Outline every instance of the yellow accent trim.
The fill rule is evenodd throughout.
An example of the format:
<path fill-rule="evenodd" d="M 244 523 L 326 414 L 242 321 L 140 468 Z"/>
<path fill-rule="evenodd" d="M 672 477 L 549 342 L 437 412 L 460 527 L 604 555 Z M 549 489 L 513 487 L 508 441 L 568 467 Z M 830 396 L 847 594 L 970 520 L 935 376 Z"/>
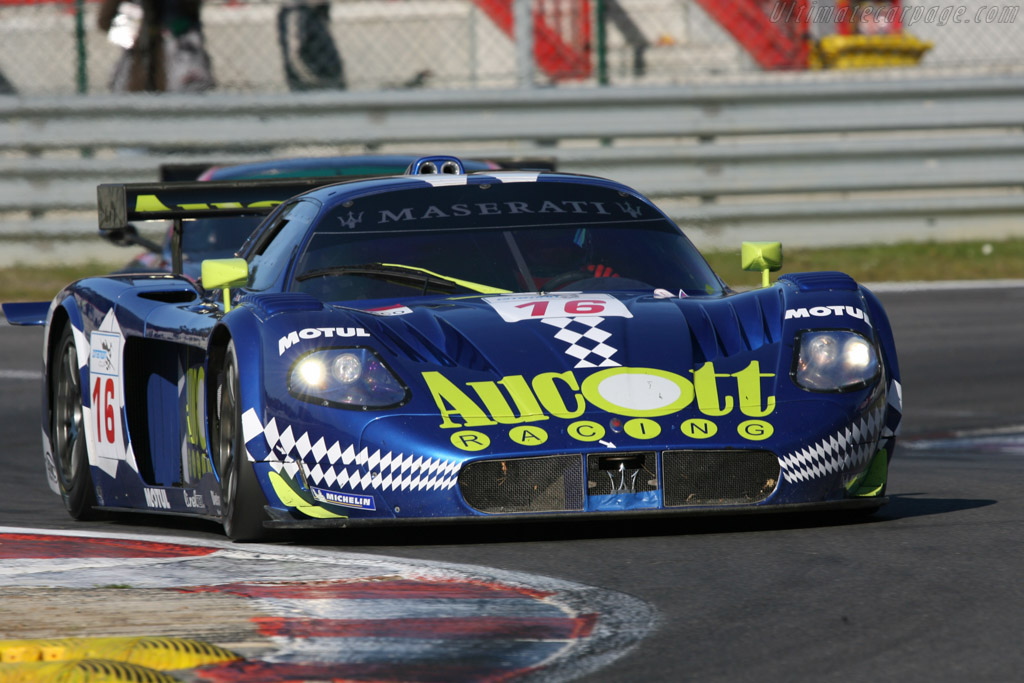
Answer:
<path fill-rule="evenodd" d="M 270 472 L 269 477 L 275 492 L 282 504 L 296 509 L 300 512 L 310 517 L 322 519 L 342 519 L 348 516 L 340 515 L 329 511 L 317 505 L 309 503 L 299 496 L 277 472 Z"/>
<path fill-rule="evenodd" d="M 403 264 L 389 263 L 381 263 L 382 266 L 389 267 L 396 267 L 421 272 L 434 277 L 448 281 L 480 293 L 489 294 L 497 294 L 510 293 L 510 290 L 503 289 L 489 286 L 440 274 L 426 269 Z"/>
<path fill-rule="evenodd" d="M 155 194 L 144 195 L 140 194 L 136 198 L 135 212 L 152 212 L 169 211 L 172 210 L 161 202 Z"/>
<path fill-rule="evenodd" d="M 883 492 L 887 482 L 888 460 L 888 454 L 886 449 L 880 449 L 873 457 L 868 467 L 847 486 L 847 490 L 853 497 L 879 497 Z"/>

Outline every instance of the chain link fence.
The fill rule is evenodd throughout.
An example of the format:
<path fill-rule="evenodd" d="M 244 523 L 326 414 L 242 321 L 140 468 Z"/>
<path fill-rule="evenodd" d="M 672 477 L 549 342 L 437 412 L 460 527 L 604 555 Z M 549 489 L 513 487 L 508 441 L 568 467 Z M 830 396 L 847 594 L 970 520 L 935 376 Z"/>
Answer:
<path fill-rule="evenodd" d="M 1019 6 L 978 0 L 942 5 L 932 1 L 804 0 L 346 0 L 302 3 L 267 0 L 207 0 L 202 6 L 203 33 L 218 91 L 279 93 L 314 87 L 369 91 L 409 88 L 490 88 L 632 84 L 666 85 L 719 80 L 897 78 L 1008 72 L 1024 68 L 1024 22 Z M 97 94 L 109 91 L 111 76 L 122 52 L 96 24 L 99 3 L 94 0 L 0 0 L 0 91 L 28 95 Z"/>

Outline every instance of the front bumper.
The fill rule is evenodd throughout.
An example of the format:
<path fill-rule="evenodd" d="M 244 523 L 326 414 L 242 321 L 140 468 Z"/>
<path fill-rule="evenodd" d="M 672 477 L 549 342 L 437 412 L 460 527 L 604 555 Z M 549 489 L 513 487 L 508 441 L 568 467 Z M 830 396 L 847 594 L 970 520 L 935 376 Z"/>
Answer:
<path fill-rule="evenodd" d="M 455 517 L 298 519 L 268 506 L 266 510 L 271 517 L 263 526 L 275 529 L 325 529 L 451 525 L 544 523 L 585 523 L 626 521 L 640 519 L 668 519 L 672 518 L 699 519 L 742 517 L 753 515 L 804 515 L 808 513 L 873 513 L 890 501 L 887 496 L 866 498 L 854 498 L 812 503 L 765 505 L 749 505 L 594 512 L 523 513 L 496 515 L 476 515 Z"/>

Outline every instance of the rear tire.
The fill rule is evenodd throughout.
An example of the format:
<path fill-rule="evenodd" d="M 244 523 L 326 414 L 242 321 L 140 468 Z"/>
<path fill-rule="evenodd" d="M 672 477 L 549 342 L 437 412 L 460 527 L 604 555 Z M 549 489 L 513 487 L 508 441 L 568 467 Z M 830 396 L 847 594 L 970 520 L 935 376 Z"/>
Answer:
<path fill-rule="evenodd" d="M 262 525 L 268 518 L 265 510 L 266 500 L 246 453 L 241 424 L 240 384 L 236 352 L 233 341 L 228 344 L 222 370 L 218 375 L 216 390 L 216 412 L 213 422 L 213 455 L 221 485 L 222 524 L 226 535 L 234 541 L 256 541 L 269 539 L 272 533 Z"/>
<path fill-rule="evenodd" d="M 59 487 L 64 504 L 71 517 L 78 520 L 92 520 L 103 515 L 93 508 L 97 503 L 94 485 L 92 481 L 88 456 L 88 445 L 85 431 L 80 368 L 71 323 L 66 321 L 50 364 L 49 380 L 50 412 L 49 435 Z"/>

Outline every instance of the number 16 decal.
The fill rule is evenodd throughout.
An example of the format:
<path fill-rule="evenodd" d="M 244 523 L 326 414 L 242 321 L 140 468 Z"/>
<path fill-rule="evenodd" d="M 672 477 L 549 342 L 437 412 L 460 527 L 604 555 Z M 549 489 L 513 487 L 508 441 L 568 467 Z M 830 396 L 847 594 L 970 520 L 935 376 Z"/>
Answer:
<path fill-rule="evenodd" d="M 101 444 L 115 444 L 116 430 L 116 415 L 117 405 L 114 378 L 97 376 L 95 380 L 92 396 L 92 409 L 95 414 L 97 441 Z"/>
<path fill-rule="evenodd" d="M 94 331 L 90 338 L 90 369 L 91 425 L 93 429 L 94 453 L 97 457 L 119 460 L 125 459 L 121 421 L 121 347 L 123 340 L 117 333 Z"/>
<path fill-rule="evenodd" d="M 556 318 L 593 317 L 633 317 L 625 305 L 617 299 L 607 294 L 594 294 L 575 293 L 560 295 L 513 295 L 485 298 L 484 300 L 507 322 Z"/>

